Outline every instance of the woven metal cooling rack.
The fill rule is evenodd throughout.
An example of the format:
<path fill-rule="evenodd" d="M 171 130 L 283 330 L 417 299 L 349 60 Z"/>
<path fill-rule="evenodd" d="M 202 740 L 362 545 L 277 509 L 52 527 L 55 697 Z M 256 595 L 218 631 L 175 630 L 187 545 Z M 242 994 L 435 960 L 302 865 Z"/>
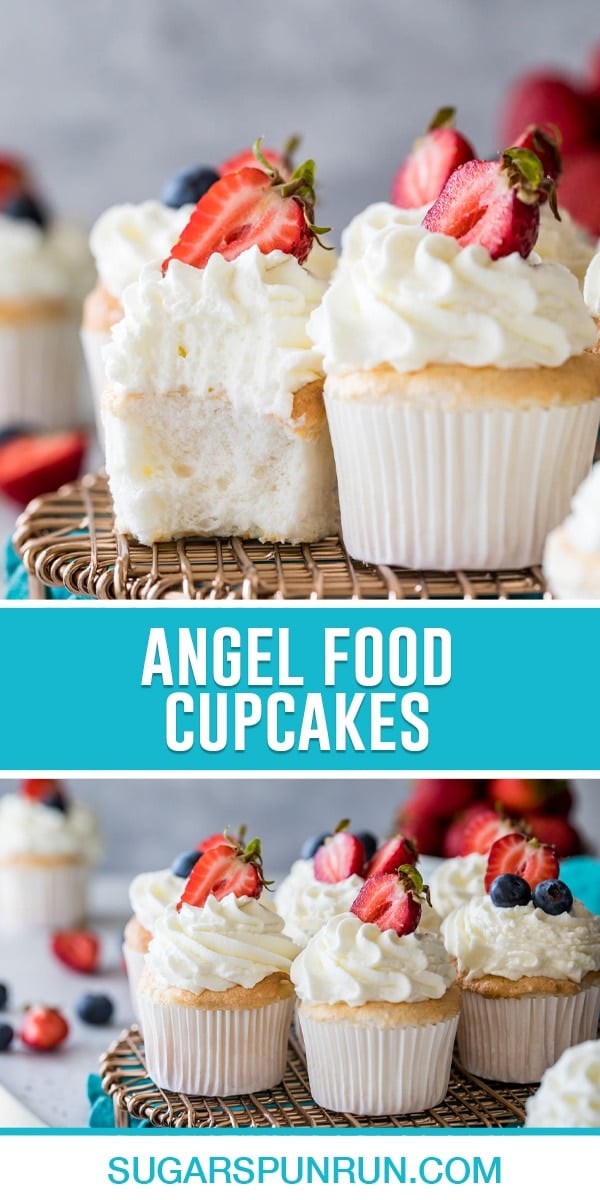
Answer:
<path fill-rule="evenodd" d="M 101 1059 L 100 1066 L 103 1089 L 113 1099 L 116 1127 L 127 1127 L 131 1118 L 147 1120 L 152 1126 L 174 1128 L 233 1128 L 256 1127 L 368 1128 L 387 1127 L 408 1128 L 515 1127 L 523 1124 L 525 1102 L 534 1087 L 492 1085 L 465 1072 L 457 1062 L 453 1064 L 448 1093 L 443 1103 L 435 1108 L 414 1115 L 367 1118 L 331 1112 L 317 1105 L 310 1094 L 305 1058 L 294 1036 L 290 1037 L 286 1072 L 282 1084 L 271 1090 L 245 1096 L 222 1098 L 193 1097 L 160 1089 L 148 1078 L 142 1037 L 134 1024 L 120 1036 Z"/>
<path fill-rule="evenodd" d="M 501 572 L 418 572 L 384 566 L 369 566 L 350 559 L 338 537 L 292 546 L 235 538 L 187 538 L 148 547 L 115 532 L 112 504 L 105 475 L 88 475 L 81 480 L 31 502 L 18 521 L 13 543 L 28 571 L 31 599 L 45 598 L 48 587 L 64 587 L 76 595 L 107 600 L 209 599 L 308 600 L 477 600 L 546 599 L 550 597 L 540 568 Z"/>

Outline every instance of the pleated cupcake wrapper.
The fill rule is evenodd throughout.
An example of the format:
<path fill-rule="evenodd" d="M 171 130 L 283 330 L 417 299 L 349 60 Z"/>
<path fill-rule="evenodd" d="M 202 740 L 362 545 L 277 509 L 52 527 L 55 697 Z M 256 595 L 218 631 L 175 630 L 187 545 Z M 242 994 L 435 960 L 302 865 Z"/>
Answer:
<path fill-rule="evenodd" d="M 0 867 L 0 932 L 18 933 L 22 931 L 76 926 L 84 922 L 87 910 L 88 867 L 83 864 L 42 867 L 3 863 Z"/>
<path fill-rule="evenodd" d="M 0 424 L 32 422 L 50 429 L 65 429 L 80 424 L 85 415 L 81 397 L 81 387 L 83 367 L 75 320 L 67 318 L 55 318 L 47 320 L 18 324 L 0 323 Z"/>
<path fill-rule="evenodd" d="M 139 994 L 139 1011 L 144 1033 L 146 1060 L 150 1077 L 159 1087 L 194 1095 L 221 1096 L 245 1094 L 270 1088 L 281 1082 L 286 1068 L 288 1038 L 294 1006 L 294 997 L 254 1009 L 210 1010 L 154 1003 L 142 989 Z"/>
<path fill-rule="evenodd" d="M 573 494 L 591 466 L 600 416 L 600 399 L 585 404 L 515 411 L 503 409 L 448 410 L 433 396 L 430 406 L 342 401 L 327 397 L 326 404 L 337 468 L 344 542 L 349 553 L 359 560 L 424 569 L 452 570 L 517 568 L 540 562 L 546 535 L 567 516 Z"/>
<path fill-rule="evenodd" d="M 301 1009 L 298 1015 L 304 1039 L 311 1094 L 318 1104 L 333 1111 L 369 1116 L 402 1114 L 422 1111 L 441 1103 L 447 1093 L 453 1048 L 459 1016 L 434 1024 L 383 1029 L 354 1024 L 348 1021 L 316 1021 Z"/>
<path fill-rule="evenodd" d="M 81 328 L 81 340 L 92 393 L 97 436 L 102 447 L 104 443 L 104 431 L 101 413 L 101 397 L 106 385 L 106 375 L 103 354 L 104 347 L 110 342 L 110 333 L 102 330 L 90 330 Z"/>
<path fill-rule="evenodd" d="M 539 1081 L 547 1068 L 553 1065 L 567 1048 L 596 1037 L 600 1012 L 600 987 L 590 987 L 572 996 L 521 997 L 512 999 L 498 998 L 488 999 L 473 992 L 464 991 L 462 1011 L 458 1034 L 458 1049 L 462 1064 L 471 1073 L 488 1079 L 511 1083 L 534 1083 Z"/>
<path fill-rule="evenodd" d="M 125 942 L 123 945 L 123 956 L 127 972 L 132 1008 L 134 1013 L 139 1022 L 140 1016 L 138 994 L 139 985 L 142 976 L 145 963 L 145 954 L 128 946 Z"/>

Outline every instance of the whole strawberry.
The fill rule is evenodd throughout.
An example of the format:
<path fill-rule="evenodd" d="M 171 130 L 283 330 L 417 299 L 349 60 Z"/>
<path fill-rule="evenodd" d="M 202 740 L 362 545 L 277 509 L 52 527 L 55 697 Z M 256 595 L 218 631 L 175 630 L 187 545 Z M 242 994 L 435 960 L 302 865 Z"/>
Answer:
<path fill-rule="evenodd" d="M 393 181 L 391 199 L 397 207 L 409 209 L 431 204 L 436 200 L 450 176 L 457 167 L 475 157 L 475 152 L 469 141 L 454 128 L 455 108 L 445 107 L 437 112 L 430 123 L 424 136 L 416 140 L 411 151 L 398 170 Z"/>
<path fill-rule="evenodd" d="M 69 1029 L 67 1021 L 57 1009 L 43 1006 L 33 1006 L 27 1009 L 19 1032 L 22 1042 L 31 1049 L 43 1051 L 50 1051 L 59 1046 L 68 1037 Z"/>
<path fill-rule="evenodd" d="M 404 865 L 395 872 L 375 874 L 368 878 L 356 897 L 350 909 L 352 913 L 365 923 L 375 924 L 382 930 L 393 930 L 399 937 L 414 932 L 418 927 L 421 917 L 423 901 L 428 899 L 428 891 L 424 887 L 421 875 L 414 866 Z"/>

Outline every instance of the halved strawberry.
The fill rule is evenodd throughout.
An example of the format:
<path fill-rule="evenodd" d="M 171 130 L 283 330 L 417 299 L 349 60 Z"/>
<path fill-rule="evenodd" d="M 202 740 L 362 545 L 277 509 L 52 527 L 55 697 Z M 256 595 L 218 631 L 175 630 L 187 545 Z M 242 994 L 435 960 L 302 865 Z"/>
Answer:
<path fill-rule="evenodd" d="M 57 791 L 57 780 L 53 779 L 21 779 L 19 786 L 20 792 L 29 799 L 36 802 L 45 796 Z"/>
<path fill-rule="evenodd" d="M 213 253 L 218 253 L 228 260 L 232 260 L 254 245 L 265 254 L 277 249 L 292 255 L 302 264 L 307 258 L 315 237 L 327 230 L 314 226 L 314 161 L 308 160 L 287 179 L 267 163 L 257 145 L 258 160 L 253 167 L 245 167 L 233 174 L 224 176 L 201 197 L 180 237 L 162 266 L 165 271 L 173 258 L 199 268 L 204 267 Z"/>
<path fill-rule="evenodd" d="M 43 493 L 53 491 L 77 478 L 80 472 L 87 446 L 87 437 L 83 432 L 76 431 L 64 433 L 52 433 L 17 437 L 0 445 L 0 491 L 21 506 Z"/>
<path fill-rule="evenodd" d="M 186 886 L 177 905 L 179 911 L 185 903 L 197 907 L 203 907 L 209 895 L 213 895 L 218 900 L 230 894 L 258 898 L 261 894 L 265 881 L 263 875 L 260 840 L 254 839 L 245 848 L 231 844 L 218 844 L 203 853 L 189 875 Z"/>
<path fill-rule="evenodd" d="M 501 838 L 493 844 L 490 850 L 485 878 L 485 888 L 488 893 L 493 881 L 497 876 L 504 874 L 518 875 L 527 880 L 532 890 L 542 881 L 559 877 L 559 860 L 554 850 L 533 838 L 528 838 L 522 834 L 515 832 Z"/>
<path fill-rule="evenodd" d="M 94 973 L 99 965 L 100 955 L 100 941 L 95 934 L 87 930 L 63 930 L 55 933 L 51 940 L 51 949 L 54 954 L 64 965 L 77 972 L 89 974 Z"/>
<path fill-rule="evenodd" d="M 515 141 L 514 146 L 532 150 L 541 161 L 545 176 L 557 182 L 562 171 L 562 159 L 560 151 L 561 135 L 557 127 L 552 125 L 541 125 L 529 124 Z M 542 204 L 547 197 L 544 193 L 541 198 Z"/>
<path fill-rule="evenodd" d="M 365 859 L 364 845 L 359 838 L 348 831 L 349 821 L 342 821 L 337 827 L 332 836 L 328 837 L 323 844 L 317 851 L 313 859 L 314 877 L 321 882 L 339 882 L 348 878 L 354 874 L 361 875 L 364 869 Z"/>
<path fill-rule="evenodd" d="M 534 246 L 538 236 L 540 199 L 543 193 L 547 194 L 551 205 L 553 201 L 551 182 L 545 176 L 541 162 L 533 151 L 521 148 L 511 148 L 503 152 L 499 162 L 470 161 L 457 169 L 451 176 L 439 197 L 425 216 L 421 224 L 431 232 L 438 232 L 454 237 L 461 246 L 479 244 L 485 247 L 492 258 L 496 259 L 516 252 L 526 259 Z"/>
<path fill-rule="evenodd" d="M 300 140 L 296 135 L 289 138 L 281 152 L 274 149 L 262 149 L 262 156 L 267 162 L 271 166 L 287 177 L 293 170 L 292 158 Z M 247 167 L 257 167 L 257 161 L 253 145 L 227 158 L 218 164 L 216 168 L 219 175 L 223 176 L 237 172 Z"/>
<path fill-rule="evenodd" d="M 241 826 L 235 835 L 231 834 L 227 830 L 209 835 L 197 844 L 196 849 L 203 854 L 212 849 L 219 846 L 231 846 L 233 842 L 243 847 L 246 830 L 246 826 Z"/>
<path fill-rule="evenodd" d="M 424 136 L 416 140 L 411 151 L 398 170 L 392 185 L 392 203 L 401 208 L 417 208 L 435 201 L 452 173 L 462 164 L 475 158 L 475 151 L 466 138 L 453 127 L 455 112 L 453 107 L 439 109 L 430 123 Z"/>
<path fill-rule="evenodd" d="M 493 844 L 510 833 L 514 828 L 513 823 L 493 810 L 480 810 L 470 814 L 463 828 L 463 834 L 461 855 L 466 855 L 474 853 L 484 855 L 488 854 Z"/>
<path fill-rule="evenodd" d="M 401 936 L 411 933 L 417 928 L 421 918 L 422 902 L 427 897 L 422 878 L 415 867 L 406 865 L 395 872 L 372 875 L 361 888 L 350 909 L 352 913 L 365 923 L 375 924 L 382 930 L 392 930 Z"/>
<path fill-rule="evenodd" d="M 382 844 L 367 864 L 366 879 L 376 874 L 393 872 L 403 865 L 414 865 L 417 861 L 417 850 L 410 840 L 402 835 L 396 835 Z"/>

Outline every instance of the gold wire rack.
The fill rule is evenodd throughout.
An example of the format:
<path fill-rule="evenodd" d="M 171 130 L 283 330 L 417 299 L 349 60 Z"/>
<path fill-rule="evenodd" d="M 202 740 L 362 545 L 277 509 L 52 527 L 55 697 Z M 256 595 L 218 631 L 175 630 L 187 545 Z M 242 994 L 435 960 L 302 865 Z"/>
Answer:
<path fill-rule="evenodd" d="M 507 1128 L 523 1125 L 525 1113 L 524 1106 L 535 1087 L 491 1084 L 467 1073 L 454 1061 L 447 1095 L 443 1103 L 432 1109 L 411 1115 L 368 1118 L 328 1111 L 315 1103 L 310 1093 L 304 1053 L 292 1033 L 289 1041 L 287 1067 L 282 1084 L 271 1090 L 238 1097 L 198 1097 L 162 1090 L 149 1079 L 145 1062 L 143 1041 L 137 1025 L 131 1025 L 101 1058 L 100 1067 L 103 1089 L 112 1098 L 116 1127 L 127 1127 L 132 1118 L 165 1128 L 279 1128 L 283 1127 L 340 1128 Z"/>
<path fill-rule="evenodd" d="M 76 596 L 110 600 L 325 600 L 474 600 L 550 599 L 540 567 L 498 572 L 419 572 L 395 567 L 366 565 L 350 558 L 339 538 L 333 537 L 311 544 L 287 545 L 237 538 L 184 538 L 147 547 L 115 531 L 112 503 L 105 475 L 95 474 L 32 501 L 18 520 L 13 542 L 27 569 L 31 599 L 47 598 L 49 588 L 65 588 Z"/>

